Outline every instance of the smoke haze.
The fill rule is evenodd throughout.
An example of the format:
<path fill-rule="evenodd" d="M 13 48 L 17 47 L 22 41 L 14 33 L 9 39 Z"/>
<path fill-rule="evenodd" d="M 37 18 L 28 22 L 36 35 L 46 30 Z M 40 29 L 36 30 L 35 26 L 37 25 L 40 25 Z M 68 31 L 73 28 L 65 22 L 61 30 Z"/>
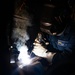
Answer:
<path fill-rule="evenodd" d="M 19 47 L 25 45 L 26 41 L 29 40 L 29 36 L 27 32 L 27 27 L 30 26 L 31 26 L 31 21 L 30 17 L 26 16 L 25 17 L 15 16 L 14 19 L 14 26 L 13 31 L 12 38 L 14 41 L 14 45 L 15 43 L 17 47 Z"/>

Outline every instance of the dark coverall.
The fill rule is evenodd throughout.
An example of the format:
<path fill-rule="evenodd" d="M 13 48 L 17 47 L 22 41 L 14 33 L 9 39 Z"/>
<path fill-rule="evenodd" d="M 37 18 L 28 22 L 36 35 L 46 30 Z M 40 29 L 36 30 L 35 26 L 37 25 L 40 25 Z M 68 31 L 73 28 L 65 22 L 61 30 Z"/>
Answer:
<path fill-rule="evenodd" d="M 54 75 L 58 74 L 56 75 L 61 75 L 65 74 L 68 75 L 73 71 L 72 68 L 75 64 L 74 65 L 75 60 L 74 62 L 75 47 L 75 30 L 74 23 L 73 22 L 69 22 L 67 25 L 67 26 L 62 35 L 58 36 L 49 35 L 45 35 L 47 39 L 50 43 L 47 48 L 50 52 L 56 52 L 56 53 L 53 57 L 52 62 L 52 66 L 53 64 L 52 68 L 50 68 L 47 74 L 48 75 L 49 74 Z M 66 64 L 69 63 L 70 61 L 72 64 L 73 65 L 68 64 L 70 65 Z M 60 68 L 58 69 L 57 70 L 58 65 Z M 61 68 L 60 65 L 61 66 L 63 67 Z M 51 72 L 52 71 L 54 72 Z"/>

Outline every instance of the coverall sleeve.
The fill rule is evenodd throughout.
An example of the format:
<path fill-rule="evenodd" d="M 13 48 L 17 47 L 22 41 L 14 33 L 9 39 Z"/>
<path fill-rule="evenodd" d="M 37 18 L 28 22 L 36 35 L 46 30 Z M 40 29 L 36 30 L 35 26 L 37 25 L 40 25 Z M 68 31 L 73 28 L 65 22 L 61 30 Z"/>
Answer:
<path fill-rule="evenodd" d="M 55 64 L 59 62 L 64 62 L 68 60 L 70 60 L 68 59 L 72 57 L 73 58 L 75 54 L 75 35 L 71 37 L 67 46 L 66 49 L 65 49 L 61 52 L 55 52 L 57 53 L 53 56 L 52 63 L 56 63 Z"/>

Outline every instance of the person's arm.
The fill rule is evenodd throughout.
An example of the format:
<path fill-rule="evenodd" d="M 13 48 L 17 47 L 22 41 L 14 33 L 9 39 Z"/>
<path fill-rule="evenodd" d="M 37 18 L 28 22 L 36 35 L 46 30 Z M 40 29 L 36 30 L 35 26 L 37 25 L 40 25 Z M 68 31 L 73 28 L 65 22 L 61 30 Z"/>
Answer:
<path fill-rule="evenodd" d="M 75 54 L 75 35 L 73 34 L 74 35 L 70 37 L 72 38 L 70 38 L 66 47 L 65 50 L 64 50 L 61 52 L 53 52 L 55 53 L 48 52 L 47 58 L 51 63 L 55 63 L 62 62 L 63 60 L 63 62 L 67 60 L 72 56 L 74 56 Z M 51 50 L 51 47 L 50 48 Z M 52 47 L 52 49 L 53 49 L 53 48 Z M 74 57 L 72 57 L 72 58 L 73 58 Z"/>
<path fill-rule="evenodd" d="M 47 52 L 48 50 L 44 48 L 40 45 L 38 44 L 34 47 L 33 52 L 34 54 L 40 57 L 46 58 L 50 63 L 55 63 L 62 62 L 62 61 L 67 59 L 71 56 L 69 55 L 72 55 L 74 50 L 75 50 L 75 44 L 74 35 L 70 40 L 69 38 L 69 42 L 66 47 L 65 50 L 64 50 L 61 52 Z M 50 49 L 52 49 L 51 46 Z M 53 49 L 54 49 L 54 48 L 53 47 Z"/>
<path fill-rule="evenodd" d="M 49 52 L 47 53 L 47 57 L 46 58 L 49 62 L 54 64 L 60 62 L 64 61 L 69 58 L 72 53 L 66 50 L 64 50 L 64 51 L 60 53 L 61 52 L 53 52 L 55 53 Z"/>

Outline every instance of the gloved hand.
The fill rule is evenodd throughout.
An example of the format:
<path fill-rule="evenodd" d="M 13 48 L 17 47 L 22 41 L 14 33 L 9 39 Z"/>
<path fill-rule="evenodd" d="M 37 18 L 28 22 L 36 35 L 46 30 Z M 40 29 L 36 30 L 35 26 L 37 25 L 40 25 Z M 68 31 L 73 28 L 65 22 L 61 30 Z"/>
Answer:
<path fill-rule="evenodd" d="M 51 64 L 53 56 L 57 53 L 47 52 L 47 48 L 46 50 L 42 45 L 41 47 L 41 44 L 36 43 L 32 52 L 36 55 L 40 57 L 46 58 Z"/>
<path fill-rule="evenodd" d="M 44 48 L 41 44 L 37 43 L 36 43 L 32 52 L 36 55 L 40 57 L 42 57 L 46 58 L 47 55 L 46 51 L 47 53 L 47 49 Z"/>

